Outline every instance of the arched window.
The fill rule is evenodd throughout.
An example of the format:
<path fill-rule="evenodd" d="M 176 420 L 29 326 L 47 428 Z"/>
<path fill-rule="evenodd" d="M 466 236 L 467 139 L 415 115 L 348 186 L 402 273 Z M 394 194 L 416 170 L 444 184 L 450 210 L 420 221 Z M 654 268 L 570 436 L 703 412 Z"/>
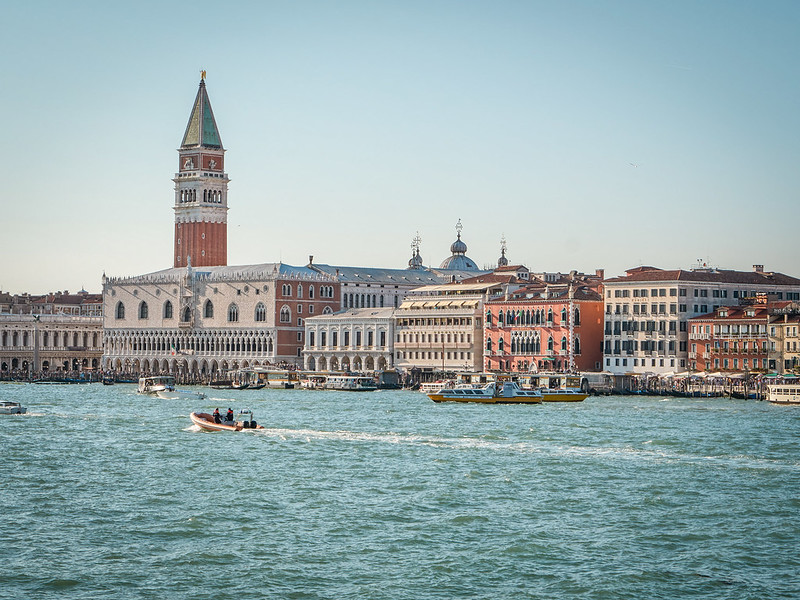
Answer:
<path fill-rule="evenodd" d="M 554 348 L 554 344 L 553 339 L 551 336 L 548 340 L 547 347 L 548 351 L 552 351 Z"/>
<path fill-rule="evenodd" d="M 255 321 L 262 322 L 266 321 L 266 308 L 263 303 L 259 302 L 256 306 L 255 311 Z"/>
<path fill-rule="evenodd" d="M 322 314 L 326 315 L 331 314 L 333 313 L 332 309 L 328 306 L 325 306 Z"/>
<path fill-rule="evenodd" d="M 283 306 L 280 311 L 280 323 L 291 323 L 291 314 L 290 310 L 288 306 Z"/>
<path fill-rule="evenodd" d="M 285 296 L 291 296 L 292 292 L 291 285 L 287 284 L 283 284 L 282 287 L 282 295 Z"/>
<path fill-rule="evenodd" d="M 574 353 L 576 354 L 580 354 L 580 339 L 576 337 L 573 344 L 574 346 Z"/>
<path fill-rule="evenodd" d="M 188 306 L 183 309 L 182 316 L 182 322 L 190 322 L 191 320 L 191 308 Z"/>
<path fill-rule="evenodd" d="M 139 319 L 147 319 L 148 317 L 149 311 L 147 303 L 145 301 L 141 301 L 139 307 L 139 313 L 138 315 Z"/>
<path fill-rule="evenodd" d="M 492 324 L 492 314 L 490 310 L 488 311 L 487 311 L 485 319 L 486 319 L 486 324 L 487 326 L 491 326 Z M 491 349 L 489 348 L 487 347 L 487 349 Z"/>
<path fill-rule="evenodd" d="M 167 300 L 164 304 L 163 313 L 163 318 L 166 319 L 172 319 L 173 317 L 173 306 L 171 302 L 172 301 Z"/>
<path fill-rule="evenodd" d="M 214 309 L 213 304 L 210 299 L 205 302 L 203 314 L 204 318 L 213 318 L 214 314 Z"/>
<path fill-rule="evenodd" d="M 580 311 L 578 307 L 577 306 L 574 310 L 574 325 L 578 326 L 579 324 L 580 326 Z"/>
<path fill-rule="evenodd" d="M 314 287 L 312 286 L 309 287 L 308 295 L 309 299 L 313 299 L 314 297 Z"/>
<path fill-rule="evenodd" d="M 567 310 L 564 306 L 561 311 L 561 323 L 566 323 L 567 319 Z"/>
<path fill-rule="evenodd" d="M 503 324 L 504 326 L 504 313 L 501 309 L 498 314 L 498 325 L 502 326 Z"/>
<path fill-rule="evenodd" d="M 552 308 L 548 308 L 547 315 L 547 320 L 548 324 L 552 324 L 553 318 L 553 313 Z"/>
<path fill-rule="evenodd" d="M 492 338 L 490 337 L 487 338 L 486 349 L 489 352 L 493 351 L 492 350 L 492 344 L 493 346 Z"/>
<path fill-rule="evenodd" d="M 239 312 L 238 308 L 236 304 L 231 304 L 228 309 L 228 322 L 238 322 L 239 318 Z"/>
<path fill-rule="evenodd" d="M 566 352 L 568 348 L 567 338 L 566 337 L 562 337 L 561 342 L 561 348 L 562 352 Z"/>
<path fill-rule="evenodd" d="M 504 338 L 500 337 L 498 340 L 498 352 L 503 353 L 504 351 Z"/>
<path fill-rule="evenodd" d="M 297 289 L 297 298 L 302 298 L 303 296 L 303 291 L 302 284 L 299 284 L 298 282 Z"/>
<path fill-rule="evenodd" d="M 115 315 L 116 319 L 124 319 L 125 317 L 125 309 L 124 304 L 120 301 L 119 301 L 116 306 Z"/>

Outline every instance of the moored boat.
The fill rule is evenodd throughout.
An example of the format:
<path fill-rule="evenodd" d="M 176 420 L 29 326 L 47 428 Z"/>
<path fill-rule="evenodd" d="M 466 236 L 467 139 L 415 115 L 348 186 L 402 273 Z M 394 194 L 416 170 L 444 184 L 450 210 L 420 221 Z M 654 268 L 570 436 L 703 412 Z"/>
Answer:
<path fill-rule="evenodd" d="M 435 402 L 463 402 L 497 404 L 523 403 L 528 404 L 539 404 L 543 402 L 542 394 L 537 390 L 527 390 L 520 388 L 515 382 L 507 381 L 499 384 L 492 382 L 482 387 L 466 386 L 460 386 L 452 388 L 445 388 L 428 394 L 429 398 Z"/>
<path fill-rule="evenodd" d="M 769 402 L 775 404 L 796 405 L 800 405 L 800 383 L 785 383 L 781 384 L 771 384 L 767 386 L 768 390 L 767 398 Z"/>
<path fill-rule="evenodd" d="M 24 414 L 27 412 L 27 408 L 20 405 L 20 403 L 9 401 L 0 401 L 0 414 Z"/>
<path fill-rule="evenodd" d="M 578 389 L 569 389 L 571 388 L 557 389 L 542 388 L 538 390 L 541 393 L 543 402 L 580 402 L 584 400 L 589 396 L 587 394 Z"/>
<path fill-rule="evenodd" d="M 377 390 L 377 385 L 372 377 L 340 375 L 331 375 L 326 378 L 324 385 L 324 389 L 328 390 L 349 391 L 356 391 L 360 392 L 367 391 L 373 391 Z"/>
<path fill-rule="evenodd" d="M 264 429 L 264 426 L 258 424 L 255 419 L 251 410 L 244 409 L 239 411 L 237 417 L 231 421 L 222 419 L 217 423 L 213 414 L 202 412 L 194 412 L 190 413 L 190 418 L 194 424 L 206 431 L 243 431 Z"/>

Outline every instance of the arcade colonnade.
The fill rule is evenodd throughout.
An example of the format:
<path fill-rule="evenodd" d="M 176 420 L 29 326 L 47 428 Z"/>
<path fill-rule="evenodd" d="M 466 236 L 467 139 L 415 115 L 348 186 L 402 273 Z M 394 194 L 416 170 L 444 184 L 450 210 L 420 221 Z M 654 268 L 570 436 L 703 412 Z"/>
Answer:
<path fill-rule="evenodd" d="M 275 359 L 275 332 L 273 328 L 259 328 L 227 329 L 200 330 L 132 329 L 106 331 L 103 369 L 121 372 L 153 374 L 183 372 L 200 376 L 228 370 L 273 364 Z"/>

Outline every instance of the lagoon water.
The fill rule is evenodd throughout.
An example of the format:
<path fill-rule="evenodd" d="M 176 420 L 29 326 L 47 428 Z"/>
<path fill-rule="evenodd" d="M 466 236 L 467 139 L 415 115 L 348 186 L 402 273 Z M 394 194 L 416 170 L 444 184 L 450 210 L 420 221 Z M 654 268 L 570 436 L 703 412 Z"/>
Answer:
<path fill-rule="evenodd" d="M 417 392 L 336 393 L 293 390 L 214 391 L 199 406 L 138 396 L 133 385 L 48 386 L 1 384 L 0 400 L 18 400 L 28 407 L 29 415 L 0 417 L 0 566 L 0 598 L 137 599 L 365 598 L 374 599 L 490 598 L 494 599 L 797 598 L 800 594 L 800 409 L 742 400 L 641 397 L 593 397 L 580 404 L 487 406 L 434 403 Z M 200 433 L 188 420 L 190 410 L 252 407 L 265 431 L 237 433 Z"/>

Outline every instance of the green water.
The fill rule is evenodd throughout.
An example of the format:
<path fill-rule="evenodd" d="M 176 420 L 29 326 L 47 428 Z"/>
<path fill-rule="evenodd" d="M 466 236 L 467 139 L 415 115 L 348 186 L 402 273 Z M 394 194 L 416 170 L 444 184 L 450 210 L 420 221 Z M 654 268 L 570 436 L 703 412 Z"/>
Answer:
<path fill-rule="evenodd" d="M 44 386 L 0 384 L 0 400 L 17 400 L 28 406 L 28 416 L 0 416 L 0 505 L 0 598 L 306 599 L 573 598 L 643 599 L 658 598 L 797 598 L 800 594 L 800 445 L 800 409 L 752 401 L 631 397 L 588 398 L 584 403 L 507 406 L 436 404 L 417 392 L 336 393 L 293 390 L 214 391 L 199 406 L 138 396 L 131 385 Z M 203 434 L 190 425 L 190 410 L 251 407 L 265 431 Z"/>

